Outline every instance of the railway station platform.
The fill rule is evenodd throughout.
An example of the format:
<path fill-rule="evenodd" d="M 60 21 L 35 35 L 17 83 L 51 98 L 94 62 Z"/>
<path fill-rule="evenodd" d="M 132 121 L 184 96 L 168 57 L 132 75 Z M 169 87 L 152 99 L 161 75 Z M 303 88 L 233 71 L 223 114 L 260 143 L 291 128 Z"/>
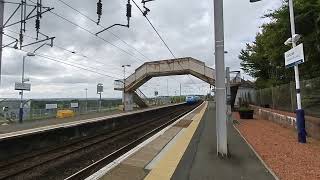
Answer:
<path fill-rule="evenodd" d="M 178 104 L 168 104 L 170 105 L 165 105 L 154 107 L 150 107 L 142 109 L 125 112 L 118 110 L 108 112 L 104 112 L 91 114 L 86 114 L 68 118 L 61 119 L 55 118 L 39 120 L 30 121 L 26 121 L 22 124 L 18 123 L 9 124 L 5 125 L 0 125 L 0 139 L 12 136 L 16 136 L 18 135 L 32 133 L 34 132 L 47 130 L 59 128 L 63 127 L 76 126 L 85 123 L 99 121 L 105 119 L 129 115 L 137 113 L 144 112 L 156 109 L 165 107 L 169 107 Z"/>
<path fill-rule="evenodd" d="M 233 122 L 228 122 L 228 145 L 231 157 L 224 159 L 219 158 L 216 153 L 215 106 L 213 102 L 205 102 L 204 104 L 185 116 L 153 138 L 143 144 L 134 151 L 126 154 L 88 178 L 90 179 L 135 180 L 145 179 L 146 180 L 164 180 L 168 179 L 179 180 L 213 180 L 250 179 L 255 180 L 257 179 L 262 180 L 277 179 L 273 172 L 265 165 L 233 126 Z"/>

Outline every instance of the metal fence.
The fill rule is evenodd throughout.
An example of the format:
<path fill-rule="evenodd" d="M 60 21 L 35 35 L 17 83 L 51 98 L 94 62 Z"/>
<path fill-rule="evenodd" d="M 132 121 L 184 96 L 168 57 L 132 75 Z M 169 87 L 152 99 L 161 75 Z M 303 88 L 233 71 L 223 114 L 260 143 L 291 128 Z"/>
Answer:
<path fill-rule="evenodd" d="M 24 108 L 24 120 L 37 120 L 55 118 L 57 115 L 57 111 L 62 109 L 36 109 Z M 102 113 L 114 111 L 119 109 L 119 106 L 111 106 L 107 107 L 100 107 L 102 108 L 96 107 L 89 107 L 69 108 L 62 108 L 64 109 L 62 110 L 69 109 L 74 111 L 76 116 L 79 115 L 89 114 L 94 113 Z M 19 109 L 10 109 L 10 111 L 6 112 L 0 112 L 0 121 L 10 121 L 15 122 L 13 121 L 18 121 L 19 115 Z"/>
<path fill-rule="evenodd" d="M 291 82 L 290 84 L 285 84 L 280 86 L 268 88 L 264 89 L 256 90 L 254 94 L 255 96 L 252 103 L 259 106 L 270 107 L 274 109 L 291 112 L 295 111 L 297 106 L 296 99 L 296 93 L 295 82 Z M 320 78 L 314 78 L 316 79 L 305 80 L 301 81 L 301 86 L 302 106 L 305 111 L 306 115 L 317 117 L 320 117 Z"/>
<path fill-rule="evenodd" d="M 33 120 L 42 119 L 55 118 L 59 109 L 53 109 L 49 110 L 45 109 L 32 109 L 28 111 L 29 113 L 25 116 L 26 120 Z M 76 115 L 81 115 L 93 113 L 101 113 L 114 111 L 118 109 L 118 105 L 117 107 L 101 107 L 101 109 L 98 108 L 100 107 L 92 107 L 84 108 L 86 107 L 80 108 L 71 108 L 75 114 Z"/>

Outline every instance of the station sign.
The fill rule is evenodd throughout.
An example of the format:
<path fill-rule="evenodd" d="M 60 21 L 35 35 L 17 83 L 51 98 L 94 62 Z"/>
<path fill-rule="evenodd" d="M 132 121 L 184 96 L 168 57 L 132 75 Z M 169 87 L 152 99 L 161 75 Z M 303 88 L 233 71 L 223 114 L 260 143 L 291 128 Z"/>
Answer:
<path fill-rule="evenodd" d="M 103 84 L 99 83 L 98 85 L 97 83 L 97 94 L 99 94 L 103 93 Z"/>
<path fill-rule="evenodd" d="M 71 108 L 78 108 L 79 107 L 78 103 L 72 103 L 70 104 Z"/>
<path fill-rule="evenodd" d="M 20 83 L 16 82 L 15 85 L 15 90 L 21 90 L 30 91 L 31 89 L 31 84 L 27 83 Z"/>
<path fill-rule="evenodd" d="M 296 65 L 304 63 L 305 60 L 304 55 L 303 44 L 301 44 L 293 48 L 285 53 L 285 67 L 287 68 L 292 67 Z"/>
<path fill-rule="evenodd" d="M 114 83 L 114 89 L 117 90 L 125 88 L 124 87 L 123 79 L 121 80 L 115 80 Z"/>
<path fill-rule="evenodd" d="M 46 104 L 46 107 L 44 108 L 49 109 L 57 109 L 57 104 Z"/>

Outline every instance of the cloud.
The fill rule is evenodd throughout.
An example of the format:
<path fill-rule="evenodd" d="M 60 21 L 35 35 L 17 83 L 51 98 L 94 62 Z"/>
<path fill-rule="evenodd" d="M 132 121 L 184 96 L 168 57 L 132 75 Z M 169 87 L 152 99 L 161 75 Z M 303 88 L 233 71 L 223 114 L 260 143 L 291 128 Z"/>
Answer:
<path fill-rule="evenodd" d="M 58 47 L 45 46 L 36 52 L 54 57 L 64 62 L 120 78 L 123 76 L 122 64 L 131 64 L 127 76 L 145 61 L 149 61 L 173 58 L 169 52 L 160 40 L 146 20 L 134 5 L 130 28 L 114 27 L 110 31 L 120 37 L 121 40 L 106 31 L 100 35 L 106 42 L 80 28 L 73 25 L 50 13 L 46 13 L 41 20 L 41 31 L 49 36 L 56 36 L 54 43 Z M 146 4 L 150 10 L 149 18 L 177 57 L 183 57 L 190 56 L 203 61 L 209 66 L 214 66 L 213 27 L 213 0 L 198 1 L 190 0 L 157 0 Z M 88 97 L 96 97 L 96 84 L 102 82 L 105 87 L 104 97 L 121 97 L 121 93 L 113 90 L 113 78 L 111 78 L 52 61 L 39 57 L 28 57 L 26 64 L 26 75 L 31 79 L 32 91 L 25 94 L 27 98 L 62 97 L 84 97 L 84 88 L 89 88 Z M 226 49 L 229 53 L 226 57 L 226 65 L 231 66 L 231 70 L 237 70 L 241 67 L 237 56 L 246 43 L 254 40 L 255 35 L 259 30 L 259 25 L 268 20 L 260 18 L 267 10 L 276 8 L 281 5 L 281 1 L 267 1 L 251 4 L 246 0 L 235 1 L 231 0 L 224 0 L 224 17 Z M 176 76 L 170 78 L 154 78 L 142 87 L 143 92 L 152 97 L 155 90 L 159 91 L 160 95 L 173 94 L 180 90 L 180 83 L 182 83 L 183 92 L 189 94 L 204 93 L 208 92 L 208 86 L 191 76 Z M 5 48 L 3 52 L 3 75 L 0 91 L 0 96 L 9 97 L 18 97 L 18 93 L 13 91 L 14 82 L 21 82 L 21 67 L 22 57 L 25 53 L 16 50 Z M 45 6 L 54 7 L 54 12 L 80 25 L 91 32 L 95 33 L 102 29 L 94 23 L 69 8 L 58 1 L 45 1 Z M 101 21 L 102 26 L 108 26 L 115 23 L 126 23 L 125 10 L 125 1 L 111 0 L 103 3 L 103 13 Z M 63 0 L 67 3 L 96 20 L 96 2 L 84 0 Z M 27 22 L 27 35 L 35 37 L 34 19 Z M 12 5 L 6 4 L 5 18 L 7 18 L 14 9 Z M 32 51 L 42 44 L 38 44 L 24 49 L 26 51 Z M 8 28 L 12 31 L 19 32 L 19 25 Z M 34 40 L 25 36 L 25 44 Z M 18 35 L 5 30 L 5 32 L 18 38 Z M 62 50 L 59 46 L 65 48 L 74 53 Z M 123 41 L 129 43 L 133 48 L 126 45 Z M 11 39 L 5 38 L 6 43 Z M 141 6 L 140 1 L 135 1 Z M 17 20 L 18 16 L 13 18 Z M 120 51 L 116 46 L 122 49 Z"/>

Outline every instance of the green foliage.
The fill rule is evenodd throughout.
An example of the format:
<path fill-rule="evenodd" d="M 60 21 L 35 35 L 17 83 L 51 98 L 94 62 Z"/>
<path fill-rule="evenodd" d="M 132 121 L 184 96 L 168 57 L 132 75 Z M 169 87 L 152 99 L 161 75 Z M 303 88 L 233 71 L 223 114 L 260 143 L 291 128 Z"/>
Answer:
<path fill-rule="evenodd" d="M 242 60 L 241 67 L 246 73 L 256 78 L 256 86 L 259 88 L 264 88 L 276 85 L 287 83 L 293 80 L 293 75 L 294 73 L 292 68 L 286 69 L 284 63 L 284 53 L 291 48 L 283 44 L 291 35 L 288 6 L 286 1 L 281 8 L 263 16 L 266 18 L 271 18 L 270 22 L 263 25 L 261 33 L 257 33 L 255 40 L 252 44 L 247 44 L 245 48 L 240 53 L 239 58 Z M 319 61 L 320 55 L 320 0 L 295 0 L 294 3 L 296 29 L 296 33 L 302 35 L 302 39 L 300 40 L 304 45 L 306 63 L 300 65 L 300 74 L 302 79 L 309 79 L 320 76 L 320 65 Z"/>
<path fill-rule="evenodd" d="M 240 108 L 249 108 L 249 102 L 245 99 L 247 98 L 239 98 L 239 99 Z"/>
<path fill-rule="evenodd" d="M 249 112 L 253 110 L 248 107 L 241 106 L 243 107 L 240 107 L 238 111 L 241 112 Z"/>
<path fill-rule="evenodd" d="M 178 103 L 186 101 L 185 100 L 185 96 L 172 96 L 171 99 L 172 104 L 173 103 Z"/>

